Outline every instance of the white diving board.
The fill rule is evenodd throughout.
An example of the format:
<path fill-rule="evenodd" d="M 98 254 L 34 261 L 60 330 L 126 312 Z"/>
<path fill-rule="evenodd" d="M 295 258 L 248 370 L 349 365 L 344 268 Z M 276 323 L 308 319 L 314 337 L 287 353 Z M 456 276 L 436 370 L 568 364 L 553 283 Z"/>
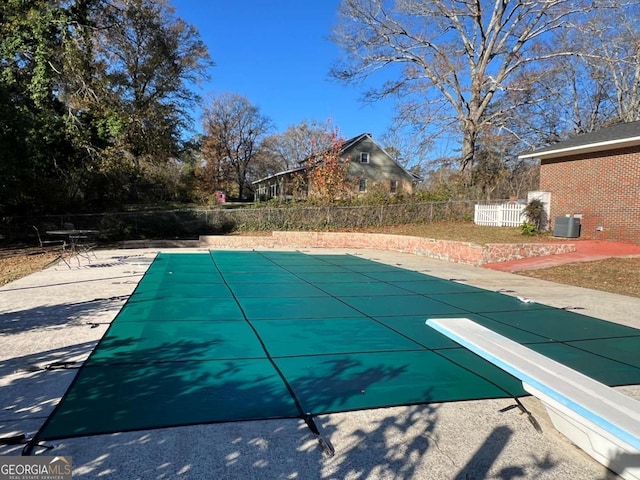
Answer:
<path fill-rule="evenodd" d="M 440 318 L 427 320 L 426 324 L 522 381 L 524 389 L 536 397 L 544 404 L 555 427 L 592 457 L 625 479 L 640 480 L 640 402 L 612 388 L 488 329 L 466 318 Z"/>

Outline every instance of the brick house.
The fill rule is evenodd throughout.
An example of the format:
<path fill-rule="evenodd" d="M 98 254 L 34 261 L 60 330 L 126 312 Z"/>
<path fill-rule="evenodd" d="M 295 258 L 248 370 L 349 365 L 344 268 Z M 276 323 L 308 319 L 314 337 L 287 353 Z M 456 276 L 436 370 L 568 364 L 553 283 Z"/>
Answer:
<path fill-rule="evenodd" d="M 421 178 L 405 169 L 386 152 L 367 132 L 343 142 L 340 152 L 340 159 L 349 159 L 348 174 L 353 181 L 354 193 L 365 193 L 373 188 L 377 188 L 392 194 L 400 192 L 412 193 L 415 185 L 420 182 Z M 314 163 L 307 158 L 296 167 L 252 182 L 254 189 L 256 201 L 274 198 L 291 198 L 297 195 L 312 195 L 313 189 L 306 174 Z M 300 185 L 301 181 L 305 185 L 301 192 Z"/>
<path fill-rule="evenodd" d="M 576 136 L 567 140 L 520 156 L 521 159 L 536 158 L 541 161 L 540 174 L 540 190 L 550 192 L 550 221 L 557 217 L 569 215 L 581 216 L 581 238 L 640 243 L 640 120 L 603 128 L 593 132 Z"/>

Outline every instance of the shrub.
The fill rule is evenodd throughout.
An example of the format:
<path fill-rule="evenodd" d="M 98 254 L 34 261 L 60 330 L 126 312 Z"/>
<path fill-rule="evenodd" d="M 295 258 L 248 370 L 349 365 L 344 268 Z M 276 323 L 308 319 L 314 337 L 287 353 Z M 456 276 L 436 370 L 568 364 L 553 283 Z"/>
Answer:
<path fill-rule="evenodd" d="M 530 222 L 523 222 L 521 226 L 520 227 L 522 235 L 526 235 L 528 236 L 535 235 L 538 231 L 535 224 Z"/>
<path fill-rule="evenodd" d="M 534 228 L 534 232 L 540 232 L 547 223 L 547 216 L 546 211 L 544 207 L 544 202 L 538 199 L 532 199 L 523 210 L 522 215 L 526 216 L 527 222 L 524 224 L 528 223 L 532 224 Z"/>

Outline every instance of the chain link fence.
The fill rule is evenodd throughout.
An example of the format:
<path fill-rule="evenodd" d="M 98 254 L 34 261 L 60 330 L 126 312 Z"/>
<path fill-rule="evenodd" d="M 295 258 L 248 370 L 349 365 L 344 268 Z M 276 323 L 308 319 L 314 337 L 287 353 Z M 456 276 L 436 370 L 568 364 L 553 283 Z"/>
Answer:
<path fill-rule="evenodd" d="M 92 214 L 58 215 L 23 217 L 4 217 L 0 230 L 0 234 L 5 241 L 29 241 L 35 234 L 33 224 L 42 232 L 64 228 L 70 224 L 79 229 L 94 229 L 100 231 L 100 239 L 106 242 L 139 239 L 196 239 L 200 235 L 226 234 L 236 231 L 307 230 L 321 230 L 376 227 L 395 225 L 429 223 L 444 221 L 472 221 L 475 201 L 463 201 L 435 202 L 365 206 L 291 206 L 280 208 L 237 208 L 157 210 Z"/>

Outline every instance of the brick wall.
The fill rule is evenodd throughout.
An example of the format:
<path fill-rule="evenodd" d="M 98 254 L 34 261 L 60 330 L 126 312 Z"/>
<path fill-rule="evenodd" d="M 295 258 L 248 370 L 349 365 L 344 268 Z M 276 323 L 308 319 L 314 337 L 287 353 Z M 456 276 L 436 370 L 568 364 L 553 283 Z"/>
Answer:
<path fill-rule="evenodd" d="M 622 241 L 640 243 L 640 146 L 618 150 L 543 160 L 541 164 L 540 181 L 540 190 L 551 192 L 551 219 L 552 224 L 555 217 L 570 214 L 582 214 L 581 238 Z M 602 231 L 598 231 L 598 227 L 602 227 Z"/>
<path fill-rule="evenodd" d="M 488 263 L 494 263 L 539 256 L 576 252 L 575 243 L 564 243 L 494 244 L 481 245 L 472 243 L 399 235 L 359 233 L 274 231 L 271 236 L 262 236 L 258 237 L 246 236 L 204 235 L 199 237 L 199 244 L 208 248 L 242 248 L 246 249 L 259 248 L 322 248 L 369 249 L 409 253 L 452 262 L 479 266 Z M 128 242 L 125 248 L 141 248 L 141 243 Z"/>

